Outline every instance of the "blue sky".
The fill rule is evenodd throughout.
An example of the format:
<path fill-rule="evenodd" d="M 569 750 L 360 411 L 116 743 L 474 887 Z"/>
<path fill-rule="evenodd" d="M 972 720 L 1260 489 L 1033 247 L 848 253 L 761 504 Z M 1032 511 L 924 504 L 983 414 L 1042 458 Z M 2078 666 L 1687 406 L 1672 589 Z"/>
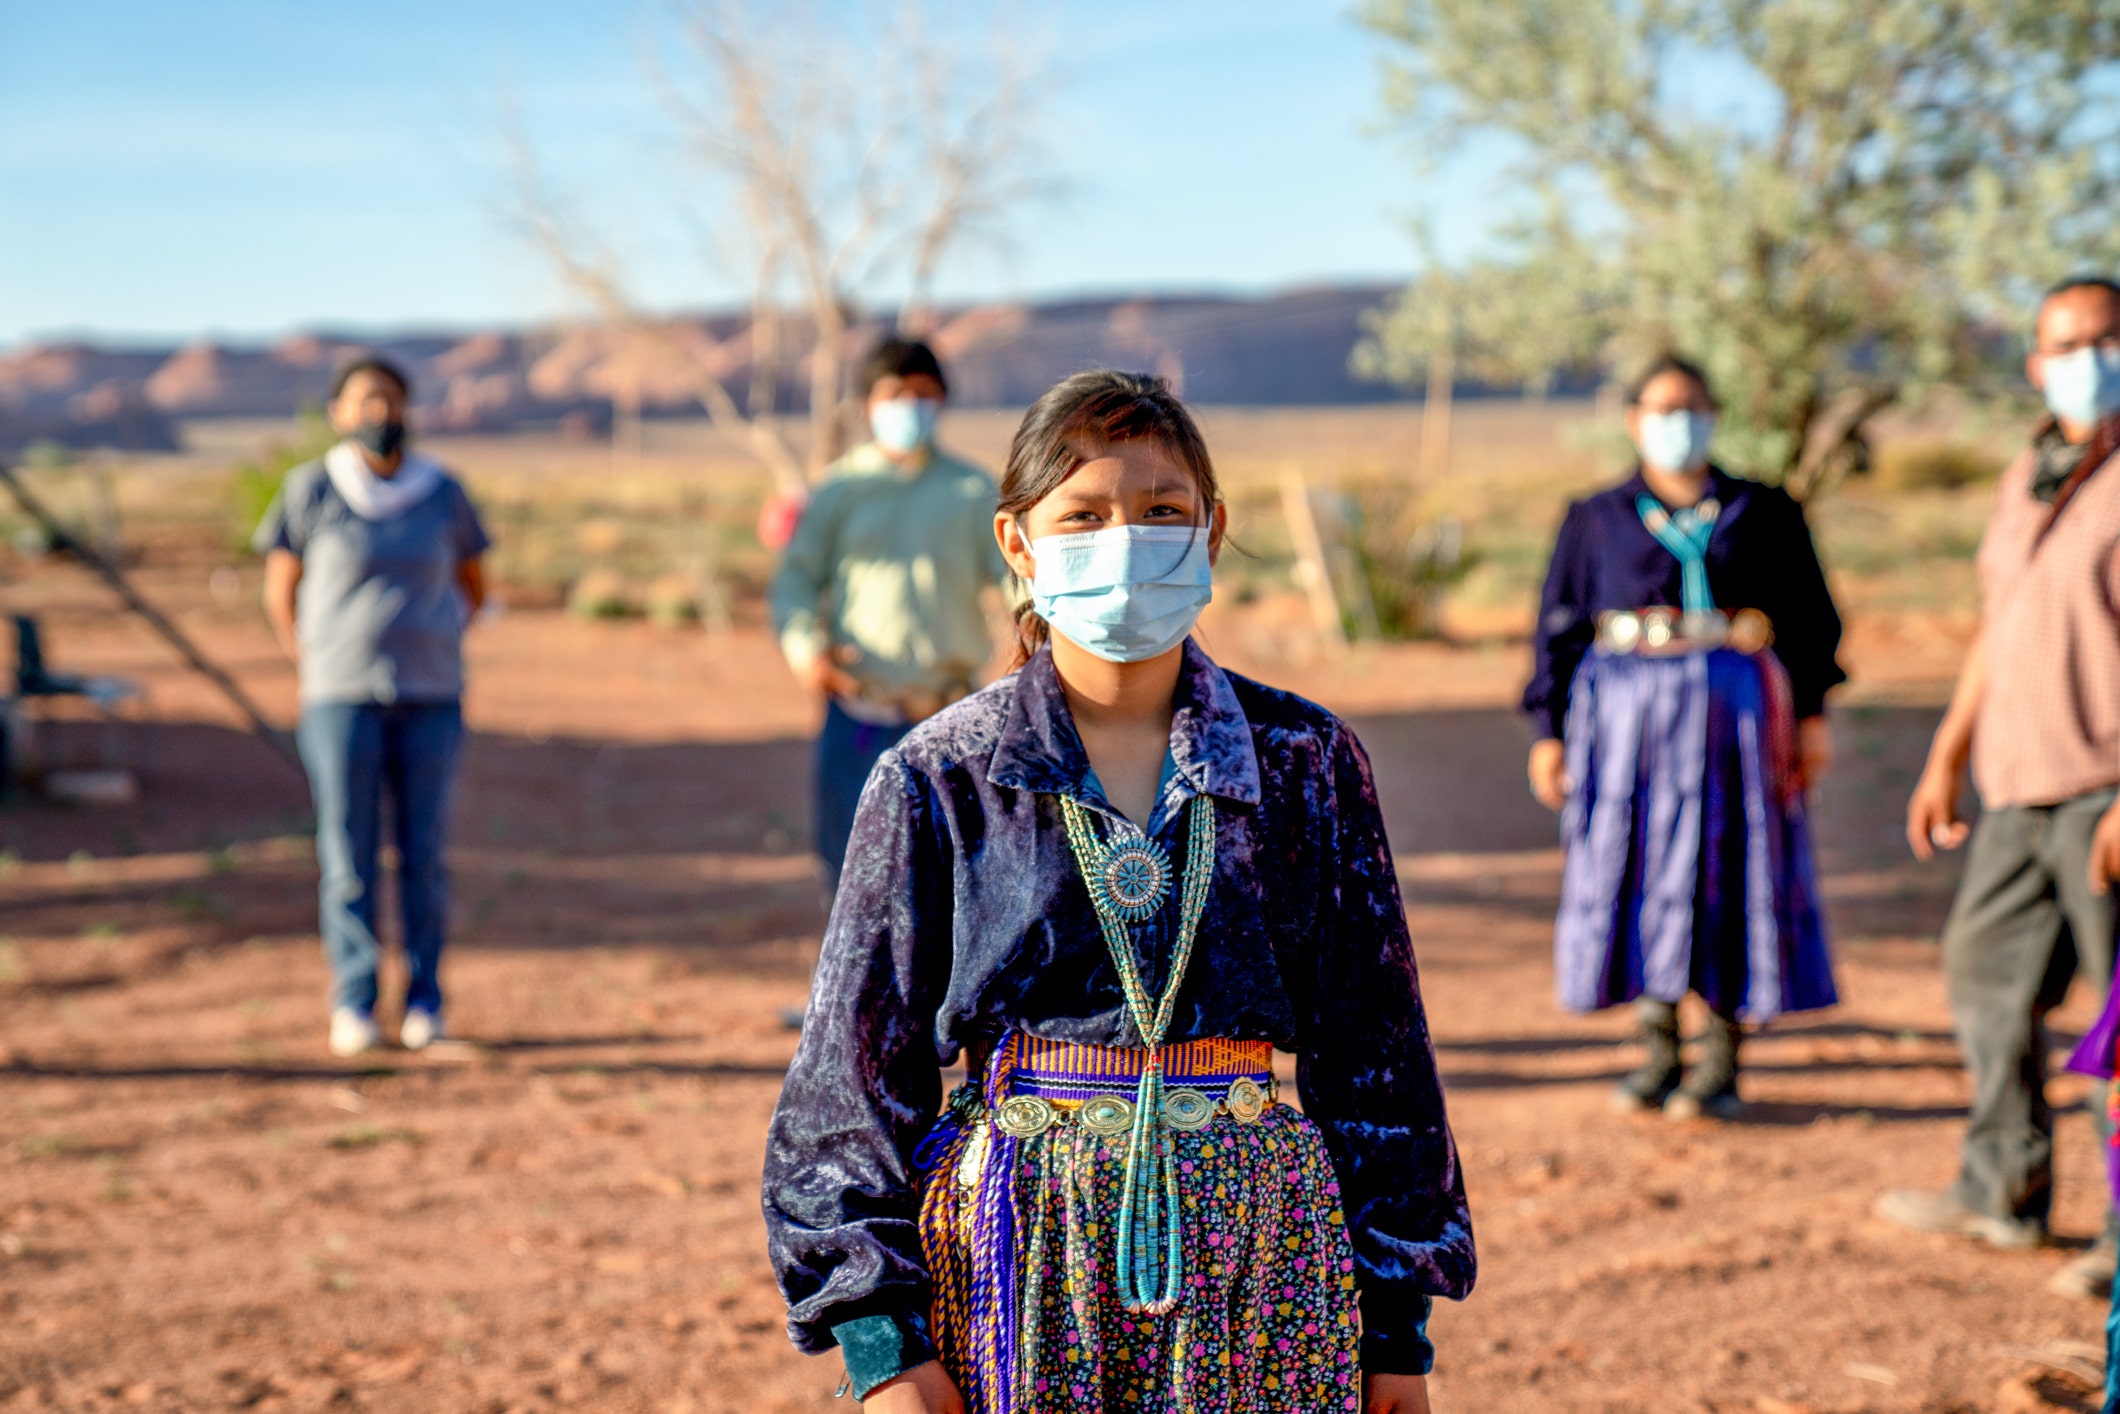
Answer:
<path fill-rule="evenodd" d="M 663 307 L 717 306 L 740 292 L 715 279 L 678 212 L 673 129 L 640 59 L 668 10 L 651 0 L 366 0 L 344 5 L 146 0 L 0 0 L 0 345 L 66 333 L 115 338 L 267 335 L 307 328 L 447 327 L 533 319 L 569 311 L 567 295 L 507 226 L 502 110 L 511 95 L 552 176 L 625 249 L 644 299 Z M 1491 199 L 1476 153 L 1422 177 L 1397 138 L 1379 132 L 1378 45 L 1329 0 L 1057 0 L 1046 12 L 1061 75 L 1040 119 L 1067 194 L 1029 214 L 1010 252 L 972 255 L 948 275 L 945 296 L 979 298 L 1163 289 L 1265 289 L 1312 282 L 1402 277 L 1414 261 L 1405 221 L 1417 208 L 1436 211 L 1452 247 L 1475 241 Z"/>

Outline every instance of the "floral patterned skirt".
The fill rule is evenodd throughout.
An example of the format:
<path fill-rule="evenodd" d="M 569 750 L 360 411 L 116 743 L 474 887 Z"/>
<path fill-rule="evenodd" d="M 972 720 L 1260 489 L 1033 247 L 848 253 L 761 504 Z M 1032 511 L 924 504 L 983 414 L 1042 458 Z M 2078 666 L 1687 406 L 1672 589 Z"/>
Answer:
<path fill-rule="evenodd" d="M 1176 1309 L 1163 1316 L 1129 1315 L 1113 1293 L 1116 1234 L 1128 1134 L 1099 1135 L 1078 1124 L 1057 1124 L 1031 1137 L 1011 1138 L 985 1118 L 975 1100 L 945 1115 L 924 1151 L 923 1239 L 936 1288 L 932 1327 L 941 1359 L 975 1414 L 1116 1411 L 1150 1414 L 1309 1414 L 1360 1410 L 1359 1335 L 1353 1261 L 1335 1177 L 1317 1129 L 1297 1111 L 1276 1103 L 1250 1124 L 1222 1115 L 1200 1129 L 1172 1132 L 1182 1230 L 1184 1295 Z"/>

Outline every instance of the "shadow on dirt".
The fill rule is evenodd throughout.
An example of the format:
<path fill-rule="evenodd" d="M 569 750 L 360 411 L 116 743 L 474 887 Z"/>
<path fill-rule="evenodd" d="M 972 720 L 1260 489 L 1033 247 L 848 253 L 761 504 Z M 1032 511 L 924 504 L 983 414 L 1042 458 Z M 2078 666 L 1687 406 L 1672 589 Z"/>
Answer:
<path fill-rule="evenodd" d="M 1963 1120 L 1968 1112 L 1964 1106 L 1896 1106 L 1863 1104 L 1763 1102 L 1747 1104 L 1733 1124 L 1756 1127 L 1801 1127 L 1824 1121 L 1852 1120 L 1856 1122 L 1881 1124 L 1957 1120 Z"/>
<path fill-rule="evenodd" d="M 49 1065 L 19 1060 L 0 1066 L 0 1079 L 145 1080 L 237 1079 L 267 1083 L 338 1083 L 369 1078 L 387 1078 L 418 1072 L 476 1068 L 478 1060 L 429 1063 L 411 1058 L 341 1065 L 209 1064 L 116 1065 L 68 1064 Z M 603 1061 L 587 1058 L 562 1064 L 506 1066 L 508 1073 L 535 1075 L 577 1075 L 590 1071 L 604 1075 L 652 1074 L 712 1078 L 783 1078 L 785 1064 L 707 1061 Z M 509 1043 L 479 1042 L 478 1050 L 509 1050 Z"/>
<path fill-rule="evenodd" d="M 1524 774 L 1531 733 L 1520 716 L 1505 709 L 1442 709 L 1355 718 L 1352 723 L 1370 753 L 1394 849 L 1401 854 L 1510 852 L 1553 848 L 1557 842 L 1556 818 L 1530 797 Z M 1900 821 L 1905 801 L 1918 776 L 1939 713 L 1927 708 L 1863 707 L 1835 715 L 1836 763 L 1821 787 L 1813 816 L 1822 866 L 1829 871 L 1901 866 L 1908 862 Z"/>
<path fill-rule="evenodd" d="M 1439 1069 L 1445 1092 L 1480 1090 L 1525 1089 L 1614 1084 L 1630 1072 L 1631 1065 L 1586 1072 L 1579 1071 L 1562 1074 L 1546 1074 L 1533 1071 L 1483 1070 L 1463 1070 L 1452 1067 L 1445 1063 Z"/>
<path fill-rule="evenodd" d="M 664 1033 L 624 1033 L 608 1035 L 524 1037 L 520 1038 L 479 1038 L 475 1044 L 480 1051 L 506 1054 L 571 1049 L 595 1049 L 617 1047 L 644 1047 L 698 1044 L 707 1038 L 697 1033 L 672 1034 Z"/>
<path fill-rule="evenodd" d="M 735 952 L 815 937 L 824 920 L 807 852 L 810 745 L 802 740 L 637 743 L 477 734 L 467 743 L 454 828 L 457 939 L 467 946 L 550 947 L 653 945 L 697 954 L 702 965 L 727 965 Z M 228 916 L 211 940 L 235 942 L 237 916 L 248 934 L 313 930 L 313 866 L 302 857 L 220 868 L 245 842 L 301 836 L 310 826 L 305 784 L 257 739 L 228 728 L 178 722 L 151 727 L 142 801 L 93 811 L 18 798 L 0 809 L 0 848 L 26 862 L 204 851 L 217 861 L 214 874 L 172 883 L 83 879 L 79 892 L 48 884 L 21 902 L 47 937 L 108 924 L 105 916 L 173 914 L 194 924 Z M 1371 754 L 1391 838 L 1401 856 L 1515 854 L 1553 849 L 1554 822 L 1522 785 L 1527 728 L 1507 709 L 1455 709 L 1362 717 L 1355 724 Z M 1935 714 L 1909 708 L 1848 712 L 1840 737 L 1841 765 L 1818 800 L 1818 832 L 1826 869 L 1907 869 L 1894 818 L 1913 778 Z M 1538 915 L 1550 913 L 1549 883 L 1514 871 L 1503 886 L 1425 882 L 1408 892 L 1415 903 L 1457 903 Z M 1892 901 L 1885 917 L 1892 932 L 1917 937 L 1939 923 L 1951 866 L 1937 866 L 1916 897 Z M 83 976 L 67 984 L 86 988 L 109 983 Z M 773 965 L 807 966 L 792 955 Z"/>
<path fill-rule="evenodd" d="M 777 846 L 800 848 L 807 839 L 810 746 L 792 737 L 742 742 L 622 743 L 563 737 L 536 738 L 478 733 L 467 743 L 456 833 L 459 845 L 510 844 L 580 855 L 757 849 L 770 831 Z M 18 796 L 0 809 L 0 845 L 26 860 L 64 859 L 79 849 L 98 856 L 210 849 L 235 842 L 302 832 L 310 818 L 305 782 L 256 738 L 229 728 L 197 723 L 154 723 L 144 729 L 144 799 L 134 805 L 93 809 L 64 807 Z M 1512 710 L 1480 707 L 1362 716 L 1352 722 L 1371 756 L 1394 848 L 1402 854 L 1518 852 L 1555 845 L 1555 818 L 1530 798 L 1523 777 L 1530 732 Z M 1904 862 L 1896 815 L 1917 774 L 1936 713 L 1923 708 L 1866 708 L 1842 714 L 1836 768 L 1822 789 L 1817 812 L 1820 848 L 1832 863 Z"/>
<path fill-rule="evenodd" d="M 1590 1071 L 1574 1071 L 1558 1074 L 1498 1069 L 1463 1070 L 1445 1063 L 1440 1068 L 1446 1090 L 1526 1089 L 1616 1083 L 1632 1071 L 1631 1063 Z M 1789 1063 L 1766 1061 L 1745 1063 L 1746 1075 L 1814 1075 L 1956 1070 L 1959 1064 L 1953 1059 L 1911 1061 L 1853 1059 L 1846 1061 L 1824 1061 Z M 1963 1108 L 1934 1113 L 1907 1111 L 1902 1116 L 1874 1106 L 1848 1107 L 1851 1114 L 1857 1108 L 1887 1117 L 1945 1117 L 1964 1114 Z M 1818 1106 L 1818 1113 L 1839 1113 L 1835 1106 Z"/>
<path fill-rule="evenodd" d="M 1605 1049 L 1632 1041 L 1630 1036 L 1586 1035 L 1524 1036 L 1435 1041 L 1438 1052 L 1464 1053 L 1500 1056 L 1557 1054 Z M 1872 1038 L 1909 1044 L 1955 1044 L 1954 1034 L 1942 1030 L 1892 1029 L 1852 1022 L 1782 1020 L 1776 1022 L 1762 1034 L 1773 1039 L 1849 1039 Z"/>

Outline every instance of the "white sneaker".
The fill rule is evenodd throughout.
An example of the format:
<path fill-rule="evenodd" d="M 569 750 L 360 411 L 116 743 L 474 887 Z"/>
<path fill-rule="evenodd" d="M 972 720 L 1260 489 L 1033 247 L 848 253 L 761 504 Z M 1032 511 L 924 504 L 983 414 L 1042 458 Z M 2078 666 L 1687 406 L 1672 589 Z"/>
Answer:
<path fill-rule="evenodd" d="M 380 1030 L 372 1016 L 367 1013 L 350 1008 L 337 1008 L 331 1014 L 328 1046 L 333 1056 L 350 1057 L 372 1050 L 380 1041 Z"/>
<path fill-rule="evenodd" d="M 401 1025 L 400 1042 L 405 1049 L 412 1051 L 423 1051 L 431 1044 L 445 1037 L 441 1019 L 437 1014 L 419 1008 L 407 1009 Z"/>

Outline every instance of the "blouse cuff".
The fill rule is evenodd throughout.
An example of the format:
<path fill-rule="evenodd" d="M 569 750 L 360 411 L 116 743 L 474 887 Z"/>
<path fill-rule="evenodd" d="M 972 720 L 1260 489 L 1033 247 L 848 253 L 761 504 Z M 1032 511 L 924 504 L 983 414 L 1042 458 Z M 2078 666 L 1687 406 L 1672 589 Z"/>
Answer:
<path fill-rule="evenodd" d="M 1425 1330 L 1432 1308 L 1432 1297 L 1420 1296 L 1394 1310 L 1379 1313 L 1364 1308 L 1364 1331 L 1361 1344 L 1360 1367 L 1365 1374 L 1374 1373 L 1425 1376 L 1431 1372 L 1435 1358 L 1434 1347 Z"/>
<path fill-rule="evenodd" d="M 894 1313 L 862 1316 L 835 1324 L 831 1330 L 842 1352 L 851 1393 L 858 1400 L 864 1400 L 877 1386 L 937 1357 L 918 1316 Z"/>

